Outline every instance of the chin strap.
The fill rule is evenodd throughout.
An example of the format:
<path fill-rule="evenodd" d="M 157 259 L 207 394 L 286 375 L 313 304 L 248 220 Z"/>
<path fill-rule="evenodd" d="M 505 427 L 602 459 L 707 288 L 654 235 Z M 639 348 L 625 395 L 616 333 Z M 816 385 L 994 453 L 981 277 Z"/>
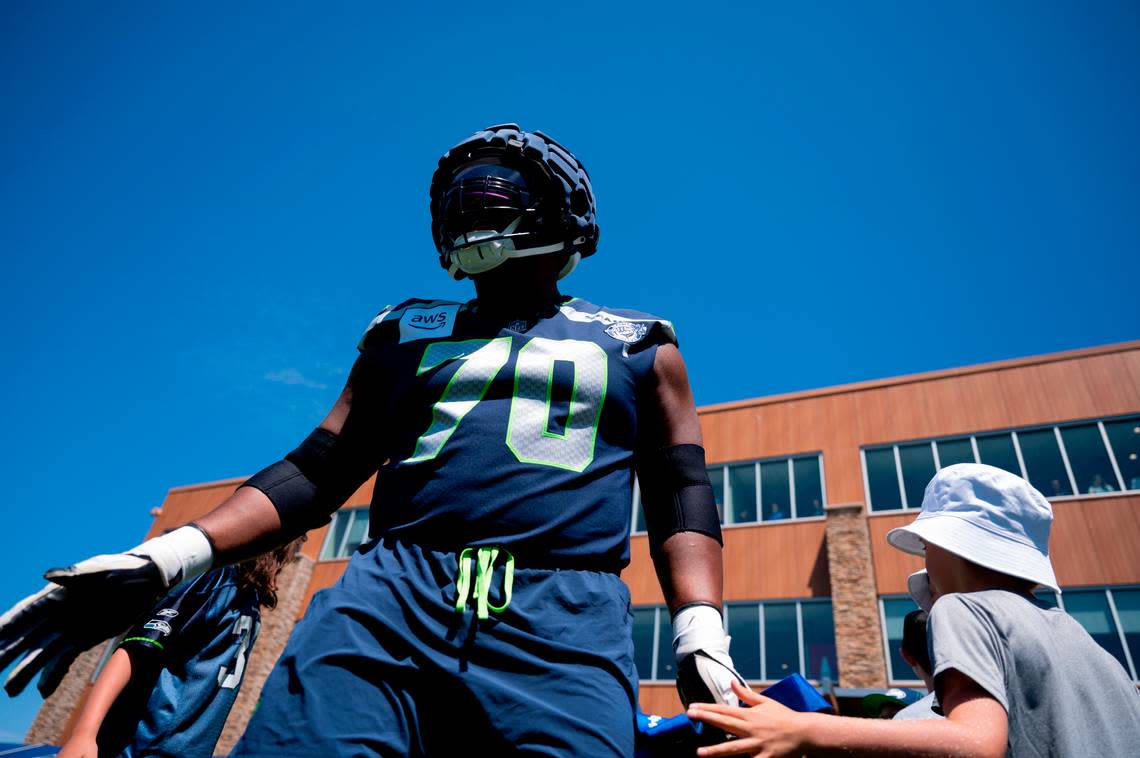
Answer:
<path fill-rule="evenodd" d="M 460 272 L 467 275 L 481 274 L 493 269 L 510 259 L 560 252 L 566 248 L 566 242 L 561 242 L 529 248 L 516 249 L 513 234 L 523 218 L 519 215 L 503 231 L 487 230 L 477 230 L 468 232 L 457 237 L 452 241 L 453 249 L 449 256 L 448 273 L 457 280 Z M 563 278 L 574 270 L 581 256 L 576 250 L 558 276 Z"/>

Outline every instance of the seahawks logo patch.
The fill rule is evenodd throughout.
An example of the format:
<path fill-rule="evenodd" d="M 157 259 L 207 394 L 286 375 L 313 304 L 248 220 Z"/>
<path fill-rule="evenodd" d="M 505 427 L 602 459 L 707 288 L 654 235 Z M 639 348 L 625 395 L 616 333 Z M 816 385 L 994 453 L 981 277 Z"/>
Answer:
<path fill-rule="evenodd" d="M 641 322 L 621 321 L 612 324 L 605 329 L 605 333 L 617 340 L 629 344 L 633 344 L 639 341 L 646 335 L 650 328 L 648 324 Z"/>
<path fill-rule="evenodd" d="M 167 636 L 171 634 L 172 630 L 171 626 L 165 621 L 155 619 L 146 623 L 143 628 L 157 631 L 161 633 L 162 635 Z"/>
<path fill-rule="evenodd" d="M 156 615 L 164 617 L 171 618 L 178 616 L 178 611 L 174 609 L 170 608 L 165 608 L 158 611 Z"/>

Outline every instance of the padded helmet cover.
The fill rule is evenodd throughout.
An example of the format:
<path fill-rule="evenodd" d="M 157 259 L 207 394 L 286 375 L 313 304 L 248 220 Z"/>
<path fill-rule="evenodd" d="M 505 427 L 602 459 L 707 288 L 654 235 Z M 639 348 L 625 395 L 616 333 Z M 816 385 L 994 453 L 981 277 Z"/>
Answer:
<path fill-rule="evenodd" d="M 599 229 L 596 219 L 596 203 L 587 171 L 567 149 L 542 132 L 525 132 L 516 124 L 502 124 L 489 127 L 472 135 L 445 153 L 441 158 L 432 179 L 430 190 L 433 240 L 440 255 L 441 267 L 449 269 L 453 242 L 444 231 L 444 199 L 456 173 L 473 162 L 491 158 L 505 166 L 515 167 L 525 175 L 541 176 L 543 186 L 537 194 L 545 204 L 541 232 L 536 230 L 534 244 L 565 243 L 566 248 L 587 257 L 596 251 Z"/>

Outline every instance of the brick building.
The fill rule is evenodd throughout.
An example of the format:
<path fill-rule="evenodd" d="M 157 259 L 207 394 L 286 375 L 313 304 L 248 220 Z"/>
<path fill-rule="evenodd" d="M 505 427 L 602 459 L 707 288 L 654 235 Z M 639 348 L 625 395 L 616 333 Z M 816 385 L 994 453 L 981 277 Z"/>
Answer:
<path fill-rule="evenodd" d="M 710 471 L 724 520 L 726 617 L 734 658 L 745 677 L 761 684 L 796 670 L 825 686 L 874 687 L 919 683 L 897 653 L 903 615 L 914 606 L 905 594 L 905 576 L 921 567 L 920 560 L 887 547 L 885 532 L 914 518 L 925 484 L 940 466 L 970 460 L 1000 466 L 1027 478 L 1054 503 L 1053 560 L 1064 594 L 1050 600 L 1061 604 L 1140 681 L 1140 432 L 1140 341 L 703 407 L 700 412 Z M 355 547 L 367 537 L 370 480 L 337 513 L 331 524 L 310 534 L 302 560 L 285 576 L 279 609 L 268 614 L 219 750 L 228 750 L 245 726 L 264 679 L 314 592 L 335 582 Z M 638 498 L 635 490 L 631 563 L 623 573 L 633 595 L 635 645 L 643 709 L 659 713 L 677 713 L 669 621 L 649 558 Z M 98 648 L 81 657 L 57 693 L 41 709 L 27 738 L 56 743 L 64 736 L 103 653 Z M 243 479 L 172 488 L 148 536 L 195 518 L 223 500 Z"/>

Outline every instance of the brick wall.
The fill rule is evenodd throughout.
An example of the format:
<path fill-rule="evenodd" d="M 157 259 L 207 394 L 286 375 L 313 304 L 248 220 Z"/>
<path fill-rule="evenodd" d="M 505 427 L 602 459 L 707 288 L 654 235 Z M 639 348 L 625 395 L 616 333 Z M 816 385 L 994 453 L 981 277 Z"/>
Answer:
<path fill-rule="evenodd" d="M 839 685 L 845 687 L 885 687 L 887 682 L 886 666 L 869 535 L 863 505 L 858 503 L 826 506 L 826 534 L 839 673 Z"/>

